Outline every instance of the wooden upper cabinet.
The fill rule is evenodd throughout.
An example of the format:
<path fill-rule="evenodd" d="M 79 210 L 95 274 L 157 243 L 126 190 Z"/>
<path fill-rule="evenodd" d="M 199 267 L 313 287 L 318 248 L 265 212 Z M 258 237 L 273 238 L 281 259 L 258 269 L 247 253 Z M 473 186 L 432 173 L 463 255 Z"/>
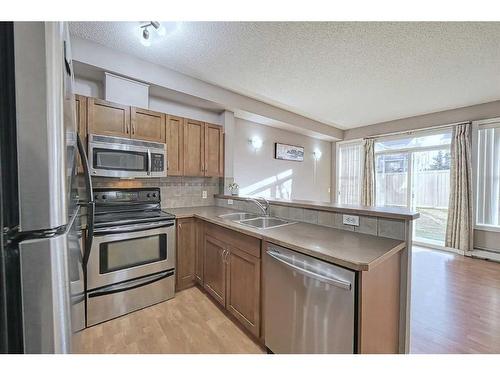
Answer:
<path fill-rule="evenodd" d="M 204 176 L 205 170 L 204 155 L 205 157 L 204 148 L 204 140 L 205 142 L 204 133 L 205 127 L 203 122 L 189 119 L 184 119 L 183 133 L 184 143 L 184 176 Z"/>
<path fill-rule="evenodd" d="M 165 143 L 165 114 L 149 110 L 133 107 L 131 107 L 131 138 L 162 143 Z"/>
<path fill-rule="evenodd" d="M 171 176 L 182 176 L 184 172 L 183 132 L 184 128 L 183 119 L 184 118 L 168 115 L 166 121 L 166 132 L 167 154 L 167 174 Z"/>
<path fill-rule="evenodd" d="M 187 218 L 185 219 L 179 219 L 177 227 L 177 241 L 176 274 L 176 290 L 181 290 L 194 285 L 195 281 L 195 267 L 197 243 L 196 219 L 192 218 Z"/>
<path fill-rule="evenodd" d="M 79 134 L 81 138 L 83 143 L 85 144 L 87 133 L 87 97 L 79 95 L 75 95 L 75 100 L 76 118 L 78 134 Z"/>
<path fill-rule="evenodd" d="M 112 136 L 125 137 L 130 138 L 130 107 L 123 105 L 109 102 L 104 100 L 93 98 L 88 98 L 88 132 L 91 133 Z"/>
<path fill-rule="evenodd" d="M 226 266 L 224 258 L 225 255 L 226 245 L 222 242 L 209 235 L 205 235 L 204 246 L 204 289 L 216 300 L 224 307 L 226 303 Z"/>
<path fill-rule="evenodd" d="M 260 334 L 260 268 L 261 264 L 260 259 L 252 256 L 234 247 L 230 247 L 227 265 L 227 287 L 226 306 L 227 310 L 251 332 L 258 338 Z"/>
<path fill-rule="evenodd" d="M 224 156 L 223 147 L 223 130 L 221 126 L 214 125 L 210 124 L 205 124 L 205 170 L 203 175 L 213 177 L 222 177 L 223 175 Z"/>

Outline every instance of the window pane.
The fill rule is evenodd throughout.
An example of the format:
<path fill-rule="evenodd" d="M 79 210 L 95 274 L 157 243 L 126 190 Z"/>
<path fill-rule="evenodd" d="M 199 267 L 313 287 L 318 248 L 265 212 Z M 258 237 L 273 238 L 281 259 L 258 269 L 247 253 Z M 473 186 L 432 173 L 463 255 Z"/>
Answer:
<path fill-rule="evenodd" d="M 376 206 L 388 206 L 407 207 L 408 205 L 407 183 L 408 179 L 408 169 L 409 153 L 395 153 L 393 154 L 386 154 L 376 155 Z"/>
<path fill-rule="evenodd" d="M 385 151 L 390 150 L 398 150 L 419 147 L 428 147 L 444 145 L 451 145 L 451 132 L 447 132 L 445 133 L 415 137 L 400 138 L 396 139 L 377 141 L 375 144 L 375 152 Z"/>
<path fill-rule="evenodd" d="M 362 152 L 363 148 L 361 143 L 349 143 L 338 145 L 339 149 L 338 172 L 339 177 L 338 186 L 338 203 L 345 204 L 356 205 L 360 204 L 361 198 L 362 172 Z"/>
<path fill-rule="evenodd" d="M 478 156 L 477 175 L 478 179 L 477 184 L 477 224 L 484 225 L 500 226 L 500 127 L 494 128 L 480 128 L 478 132 Z"/>
<path fill-rule="evenodd" d="M 450 147 L 439 150 L 431 150 L 418 152 L 414 152 L 413 157 L 414 162 L 413 165 L 414 176 L 413 180 L 414 192 L 414 209 L 420 213 L 420 218 L 415 221 L 415 230 L 414 239 L 417 241 L 434 243 L 440 245 L 444 245 L 447 219 L 449 201 L 450 181 Z"/>

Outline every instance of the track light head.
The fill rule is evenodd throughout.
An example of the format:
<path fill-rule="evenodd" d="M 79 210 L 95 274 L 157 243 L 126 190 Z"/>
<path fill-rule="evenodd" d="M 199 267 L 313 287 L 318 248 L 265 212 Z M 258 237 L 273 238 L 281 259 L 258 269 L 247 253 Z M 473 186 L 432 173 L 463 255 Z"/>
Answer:
<path fill-rule="evenodd" d="M 142 35 L 143 38 L 147 40 L 149 39 L 149 32 L 146 26 L 143 30 Z"/>

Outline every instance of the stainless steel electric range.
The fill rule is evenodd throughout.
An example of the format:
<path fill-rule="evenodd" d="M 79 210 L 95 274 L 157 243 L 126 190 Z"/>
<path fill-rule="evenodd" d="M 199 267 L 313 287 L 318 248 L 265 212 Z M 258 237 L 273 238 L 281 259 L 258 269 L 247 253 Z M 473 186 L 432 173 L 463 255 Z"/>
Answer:
<path fill-rule="evenodd" d="M 140 188 L 138 189 L 94 189 L 95 213 L 92 225 L 93 237 L 87 265 L 86 285 L 87 315 L 87 327 L 168 299 L 174 297 L 175 239 L 175 216 L 161 210 L 160 188 Z"/>

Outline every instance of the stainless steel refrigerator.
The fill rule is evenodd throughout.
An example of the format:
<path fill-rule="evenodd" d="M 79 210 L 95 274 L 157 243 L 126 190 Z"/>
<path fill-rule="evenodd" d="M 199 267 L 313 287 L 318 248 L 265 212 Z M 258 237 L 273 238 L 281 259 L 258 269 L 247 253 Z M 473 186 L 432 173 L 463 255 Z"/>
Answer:
<path fill-rule="evenodd" d="M 2 22 L 0 26 L 0 91 L 1 182 L 0 186 L 2 231 L 0 254 L 0 352 L 15 353 L 66 353 L 78 351 L 78 333 L 85 325 L 84 275 L 80 220 L 76 176 L 77 133 L 70 40 L 67 25 L 62 22 Z"/>

